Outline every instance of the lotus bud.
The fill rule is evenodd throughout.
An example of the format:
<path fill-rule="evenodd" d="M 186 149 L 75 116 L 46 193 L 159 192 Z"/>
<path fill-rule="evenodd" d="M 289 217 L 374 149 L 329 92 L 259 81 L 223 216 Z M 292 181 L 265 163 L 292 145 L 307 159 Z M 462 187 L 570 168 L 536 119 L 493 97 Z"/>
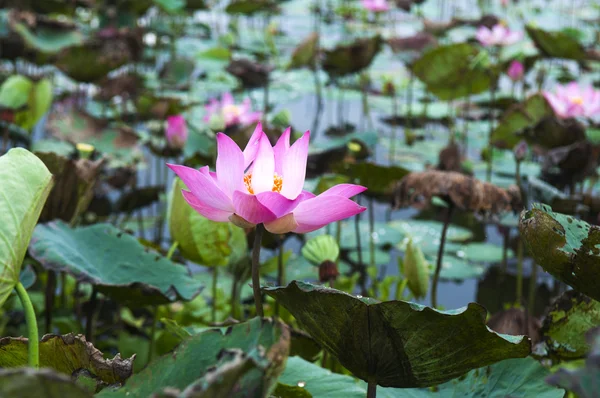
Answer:
<path fill-rule="evenodd" d="M 507 71 L 507 74 L 512 81 L 515 82 L 522 80 L 525 72 L 524 65 L 520 62 L 516 60 L 515 60 L 513 61 L 512 61 Z"/>
<path fill-rule="evenodd" d="M 524 160 L 528 152 L 528 145 L 526 141 L 525 140 L 521 140 L 514 148 L 513 150 L 516 162 L 520 162 Z"/>
<path fill-rule="evenodd" d="M 167 119 L 166 137 L 167 141 L 169 147 L 176 149 L 180 149 L 184 147 L 188 137 L 188 133 L 185 118 L 181 115 L 177 115 L 175 116 L 169 116 Z"/>
<path fill-rule="evenodd" d="M 319 265 L 319 279 L 321 283 L 325 283 L 335 279 L 339 276 L 339 272 L 336 263 L 330 260 L 326 260 Z"/>

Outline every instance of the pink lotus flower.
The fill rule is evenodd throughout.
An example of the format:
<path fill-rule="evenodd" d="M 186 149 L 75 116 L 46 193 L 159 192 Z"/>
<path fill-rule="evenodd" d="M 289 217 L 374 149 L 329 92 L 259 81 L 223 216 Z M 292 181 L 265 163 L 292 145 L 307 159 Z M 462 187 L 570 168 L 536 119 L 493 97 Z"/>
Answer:
<path fill-rule="evenodd" d="M 183 148 L 187 140 L 188 136 L 188 132 L 186 123 L 185 118 L 181 115 L 174 116 L 169 116 L 167 119 L 166 137 L 167 141 L 169 147 L 179 149 Z"/>
<path fill-rule="evenodd" d="M 389 6 L 387 2 L 387 0 L 362 0 L 362 6 L 369 11 L 377 13 L 382 12 L 388 11 L 390 7 Z"/>
<path fill-rule="evenodd" d="M 207 165 L 198 170 L 180 165 L 168 165 L 183 181 L 190 191 L 182 190 L 185 199 L 198 213 L 211 220 L 221 222 L 231 221 L 238 226 L 246 228 L 263 223 L 266 229 L 273 233 L 284 233 L 288 232 L 307 233 L 318 229 L 332 222 L 347 218 L 366 210 L 348 198 L 365 191 L 365 187 L 349 184 L 337 185 L 317 196 L 303 189 L 308 152 L 310 132 L 307 132 L 290 147 L 290 128 L 286 130 L 275 145 L 271 146 L 268 138 L 259 123 L 243 152 L 233 140 L 223 133 L 217 133 L 218 154 L 216 164 L 216 172 L 210 172 Z"/>
<path fill-rule="evenodd" d="M 548 92 L 544 92 L 544 96 L 554 111 L 556 115 L 562 118 L 581 117 L 585 117 L 590 118 L 600 114 L 600 91 L 595 89 L 591 86 L 581 86 L 576 82 L 572 82 L 564 86 L 557 85 L 555 93 Z"/>
<path fill-rule="evenodd" d="M 223 119 L 225 127 L 239 124 L 246 125 L 258 122 L 262 116 L 262 112 L 253 112 L 251 108 L 250 98 L 246 98 L 240 105 L 236 105 L 233 96 L 228 92 L 223 94 L 220 102 L 216 99 L 211 99 L 206 107 L 206 114 L 203 120 L 208 123 L 215 116 L 224 118 Z"/>
<path fill-rule="evenodd" d="M 492 29 L 482 26 L 477 30 L 476 35 L 477 40 L 484 46 L 488 47 L 491 46 L 507 46 L 518 42 L 522 37 L 522 32 L 512 31 L 503 25 L 501 24 L 496 24 Z"/>
<path fill-rule="evenodd" d="M 507 71 L 507 74 L 512 81 L 515 82 L 522 80 L 525 71 L 524 66 L 521 62 L 520 62 L 516 60 L 512 61 Z"/>

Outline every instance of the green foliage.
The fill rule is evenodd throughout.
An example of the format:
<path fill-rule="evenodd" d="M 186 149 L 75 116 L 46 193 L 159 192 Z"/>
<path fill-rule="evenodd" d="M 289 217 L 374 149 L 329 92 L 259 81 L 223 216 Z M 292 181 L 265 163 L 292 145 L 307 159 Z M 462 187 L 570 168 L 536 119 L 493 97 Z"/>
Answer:
<path fill-rule="evenodd" d="M 550 58 L 559 58 L 575 60 L 579 61 L 584 59 L 586 55 L 585 51 L 581 43 L 569 33 L 557 31 L 558 32 L 551 32 L 531 26 L 526 26 L 527 33 L 543 56 Z"/>

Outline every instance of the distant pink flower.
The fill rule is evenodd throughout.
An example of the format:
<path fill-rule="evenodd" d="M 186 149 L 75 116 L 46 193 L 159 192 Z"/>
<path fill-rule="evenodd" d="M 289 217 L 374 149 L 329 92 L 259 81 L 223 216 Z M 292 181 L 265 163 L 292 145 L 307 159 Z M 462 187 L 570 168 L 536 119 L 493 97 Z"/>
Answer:
<path fill-rule="evenodd" d="M 271 146 L 268 138 L 259 123 L 243 152 L 233 140 L 223 133 L 217 133 L 218 154 L 216 164 L 216 172 L 210 172 L 208 166 L 203 167 L 198 170 L 180 165 L 168 165 L 183 181 L 190 191 L 182 190 L 183 197 L 201 215 L 213 221 L 222 222 L 230 221 L 241 227 L 249 227 L 262 222 L 271 233 L 284 233 L 288 232 L 307 233 L 318 229 L 330 223 L 358 214 L 367 209 L 348 199 L 366 190 L 365 187 L 349 184 L 339 184 L 317 196 L 303 189 L 305 177 L 310 134 L 308 131 L 290 147 L 290 128 L 282 135 L 275 146 Z"/>
<path fill-rule="evenodd" d="M 172 148 L 183 148 L 186 142 L 188 137 L 188 133 L 185 118 L 181 115 L 174 116 L 169 116 L 167 119 L 166 137 L 168 145 Z"/>
<path fill-rule="evenodd" d="M 512 81 L 515 82 L 522 80 L 525 71 L 524 66 L 521 62 L 520 62 L 516 60 L 512 61 L 507 71 L 507 74 Z"/>
<path fill-rule="evenodd" d="M 476 35 L 477 40 L 484 46 L 507 46 L 518 42 L 522 37 L 522 32 L 512 31 L 503 25 L 501 24 L 496 24 L 492 29 L 482 26 L 477 30 Z"/>
<path fill-rule="evenodd" d="M 223 94 L 220 102 L 216 99 L 211 99 L 208 105 L 205 106 L 206 112 L 204 119 L 204 121 L 208 123 L 213 116 L 219 116 L 223 118 L 225 126 L 226 127 L 238 124 L 246 125 L 258 122 L 262 116 L 261 112 L 253 112 L 251 108 L 250 98 L 246 98 L 240 105 L 236 105 L 233 96 L 228 92 Z"/>
<path fill-rule="evenodd" d="M 378 13 L 388 11 L 390 8 L 387 2 L 387 0 L 362 0 L 362 4 L 364 8 L 372 12 Z"/>
<path fill-rule="evenodd" d="M 576 82 L 572 82 L 564 86 L 558 85 L 554 93 L 546 91 L 544 93 L 545 98 L 553 109 L 556 115 L 562 118 L 581 117 L 591 118 L 600 114 L 600 91 L 595 89 L 591 86 L 581 86 Z"/>

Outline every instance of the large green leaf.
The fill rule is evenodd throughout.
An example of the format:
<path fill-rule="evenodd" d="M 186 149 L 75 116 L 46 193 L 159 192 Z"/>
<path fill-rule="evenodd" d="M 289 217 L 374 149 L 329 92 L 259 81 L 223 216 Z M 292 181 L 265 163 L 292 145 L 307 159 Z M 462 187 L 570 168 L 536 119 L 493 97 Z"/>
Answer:
<path fill-rule="evenodd" d="M 0 308 L 19 280 L 20 269 L 31 237 L 38 219 L 52 186 L 52 176 L 41 160 L 23 148 L 12 149 L 6 154 L 0 157 Z"/>
<path fill-rule="evenodd" d="M 554 388 L 546 384 L 544 378 L 550 373 L 535 360 L 531 358 L 510 359 L 499 362 L 488 367 L 473 370 L 463 377 L 440 385 L 434 389 L 400 389 L 377 387 L 377 398 L 414 398 L 457 397 L 470 398 L 493 397 L 497 398 L 508 397 L 562 398 L 565 392 L 561 389 Z M 333 373 L 326 369 L 297 357 L 290 357 L 285 370 L 279 380 L 278 391 L 289 391 L 292 386 L 306 391 L 308 397 L 349 398 L 363 398 L 366 394 L 366 384 L 362 383 L 357 384 L 353 378 L 349 376 Z M 289 395 L 279 395 L 285 398 Z"/>
<path fill-rule="evenodd" d="M 0 87 L 0 105 L 12 109 L 18 109 L 26 105 L 29 97 L 29 94 L 33 86 L 33 82 L 27 77 L 20 75 L 12 75 L 5 80 Z"/>
<path fill-rule="evenodd" d="M 15 32 L 18 33 L 28 46 L 42 53 L 56 53 L 70 46 L 79 45 L 83 43 L 83 36 L 80 32 L 72 30 L 62 30 L 52 29 L 45 27 L 38 27 L 34 33 L 23 23 L 15 23 L 12 27 Z"/>
<path fill-rule="evenodd" d="M 103 354 L 90 343 L 81 335 L 68 334 L 63 336 L 49 334 L 42 337 L 39 345 L 40 355 L 40 366 L 44 368 L 50 368 L 56 371 L 69 376 L 73 375 L 84 370 L 96 380 L 99 385 L 109 385 L 123 383 L 132 373 L 134 356 L 123 360 L 118 353 L 113 359 L 104 359 Z M 5 337 L 0 340 L 0 368 L 14 368 L 27 366 L 28 348 L 28 339 L 20 337 Z"/>
<path fill-rule="evenodd" d="M 159 358 L 142 371 L 129 379 L 123 388 L 115 391 L 102 391 L 97 397 L 148 397 L 167 388 L 181 390 L 188 388 L 197 390 L 202 387 L 205 392 L 214 383 L 220 383 L 220 375 L 226 377 L 229 383 L 217 391 L 211 390 L 214 395 L 199 395 L 206 396 L 248 397 L 267 396 L 278 376 L 283 370 L 289 349 L 290 336 L 287 328 L 281 323 L 267 319 L 254 318 L 247 322 L 229 327 L 225 332 L 218 329 L 209 330 L 193 336 L 183 342 L 174 352 Z M 240 363 L 247 357 L 251 362 Z M 235 369 L 223 369 L 228 365 Z M 241 352 L 242 356 L 230 355 Z M 221 360 L 226 354 L 226 361 Z"/>
<path fill-rule="evenodd" d="M 551 32 L 531 26 L 526 26 L 526 31 L 536 46 L 544 56 L 551 58 L 560 58 L 576 60 L 583 60 L 586 56 L 585 50 L 581 44 L 569 34 L 562 32 Z"/>
<path fill-rule="evenodd" d="M 92 394 L 77 385 L 67 376 L 56 373 L 49 369 L 44 369 L 38 370 L 27 368 L 21 368 L 19 369 L 0 369 L 0 397 L 25 398 L 35 397 L 56 398 L 92 398 Z"/>
<path fill-rule="evenodd" d="M 359 72 L 370 65 L 383 46 L 383 39 L 379 34 L 369 38 L 361 38 L 356 40 L 352 43 L 345 45 L 339 45 L 332 49 L 324 51 L 323 68 L 331 77 L 338 77 Z"/>
<path fill-rule="evenodd" d="M 147 249 L 134 237 L 121 231 L 110 224 L 99 224 L 74 229 L 59 221 L 37 226 L 34 232 L 30 249 L 31 255 L 47 269 L 69 273 L 80 281 L 91 283 L 101 291 L 122 302 L 130 304 L 158 304 L 179 299 L 190 300 L 198 294 L 202 286 L 198 281 L 191 277 L 186 267 L 178 265 L 157 253 Z"/>
<path fill-rule="evenodd" d="M 534 260 L 548 272 L 558 279 L 568 284 L 578 291 L 600 301 L 600 248 L 600 227 L 588 224 L 571 216 L 553 212 L 549 206 L 542 204 L 534 204 L 531 210 L 521 212 L 519 228 L 527 248 Z"/>
<path fill-rule="evenodd" d="M 400 301 L 379 302 L 373 299 L 357 297 L 334 289 L 293 281 L 286 287 L 264 288 L 265 293 L 275 298 L 292 314 L 315 340 L 339 359 L 341 364 L 362 380 L 374 379 L 380 386 L 405 388 L 433 386 L 459 376 L 473 369 L 491 364 L 504 359 L 527 356 L 530 351 L 530 341 L 522 336 L 506 336 L 497 334 L 485 326 L 486 310 L 479 305 L 472 303 L 467 307 L 459 310 L 443 312 L 412 303 Z"/>
<path fill-rule="evenodd" d="M 391 194 L 392 189 L 391 185 L 395 182 L 400 180 L 410 172 L 408 169 L 397 166 L 384 166 L 369 162 L 363 162 L 359 163 L 343 163 L 335 170 L 339 173 L 347 176 L 356 183 L 369 188 L 364 194 L 368 196 L 373 196 L 378 197 Z"/>
<path fill-rule="evenodd" d="M 491 84 L 498 76 L 492 68 L 486 68 L 473 64 L 479 53 L 477 48 L 467 43 L 461 43 L 437 47 L 428 51 L 412 65 L 412 71 L 425 84 L 428 90 L 444 101 L 481 93 L 489 89 Z"/>
<path fill-rule="evenodd" d="M 179 244 L 179 249 L 184 256 L 194 262 L 208 266 L 222 266 L 238 261 L 246 255 L 248 247 L 245 233 L 243 229 L 237 227 L 230 223 L 224 223 L 208 220 L 193 209 L 185 200 L 181 192 L 182 188 L 188 190 L 184 183 L 177 177 L 173 183 L 168 212 L 168 223 L 172 239 Z"/>
<path fill-rule="evenodd" d="M 549 350 L 558 356 L 565 359 L 572 359 L 581 358 L 586 355 L 590 348 L 584 336 L 591 328 L 600 326 L 600 302 L 592 299 L 578 292 L 572 290 L 566 292 L 553 302 L 546 315 L 541 332 Z"/>
<path fill-rule="evenodd" d="M 535 94 L 527 99 L 523 102 L 515 105 L 507 110 L 502 117 L 498 125 L 492 133 L 492 138 L 496 146 L 507 148 L 513 148 L 523 137 L 518 134 L 523 133 L 525 129 L 532 127 L 539 123 L 543 118 L 554 115 L 552 109 L 541 94 Z"/>

